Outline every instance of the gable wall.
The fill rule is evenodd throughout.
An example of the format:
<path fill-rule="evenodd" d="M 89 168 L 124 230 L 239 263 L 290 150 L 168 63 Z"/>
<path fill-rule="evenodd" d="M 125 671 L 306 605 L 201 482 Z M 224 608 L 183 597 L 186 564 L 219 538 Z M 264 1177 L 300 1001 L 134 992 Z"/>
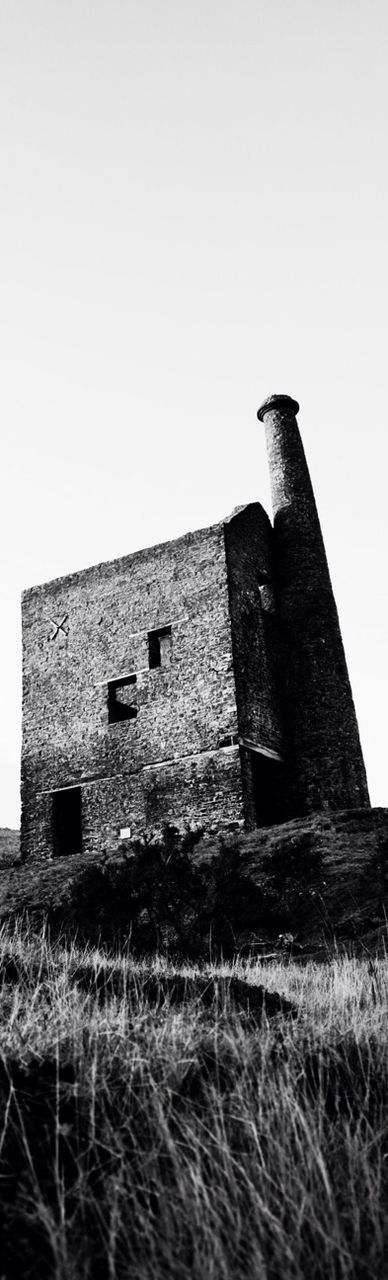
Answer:
<path fill-rule="evenodd" d="M 82 784 L 85 848 L 94 846 L 105 833 L 109 847 L 114 847 L 120 825 L 131 825 L 135 833 L 165 820 L 198 821 L 242 821 L 241 773 L 236 749 L 218 754 L 220 738 L 238 732 L 223 527 L 218 526 L 55 581 L 23 593 L 23 675 L 22 840 L 24 851 L 46 854 L 51 852 L 50 810 L 52 789 Z M 130 673 L 136 673 L 135 699 L 137 719 L 108 724 L 108 681 Z M 170 624 L 172 631 L 170 666 L 149 670 L 147 631 Z M 51 618 L 59 622 L 66 614 L 65 634 L 61 629 L 54 638 Z M 165 765 L 163 787 L 161 769 Z"/>

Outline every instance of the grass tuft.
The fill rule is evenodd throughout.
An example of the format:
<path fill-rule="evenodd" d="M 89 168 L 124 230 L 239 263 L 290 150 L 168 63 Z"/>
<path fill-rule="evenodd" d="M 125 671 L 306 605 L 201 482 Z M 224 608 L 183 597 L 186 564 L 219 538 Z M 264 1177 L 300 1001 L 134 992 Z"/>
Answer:
<path fill-rule="evenodd" d="M 176 967 L 156 956 L 142 961 L 60 941 L 51 944 L 48 934 L 17 926 L 0 930 L 0 1171 L 2 1182 L 0 1245 L 2 1275 L 79 1280 L 246 1280 L 300 1280 L 384 1280 L 388 1247 L 388 1036 L 387 1023 L 388 961 L 341 958 L 325 964 L 236 960 L 232 964 Z"/>

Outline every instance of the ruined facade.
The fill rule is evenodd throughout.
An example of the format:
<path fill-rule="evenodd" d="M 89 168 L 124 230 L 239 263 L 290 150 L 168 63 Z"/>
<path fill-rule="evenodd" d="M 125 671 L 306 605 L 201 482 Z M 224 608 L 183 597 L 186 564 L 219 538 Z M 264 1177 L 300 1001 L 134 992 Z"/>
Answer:
<path fill-rule="evenodd" d="M 369 805 L 364 766 L 338 621 L 314 499 L 295 416 L 298 407 L 286 396 L 269 400 L 258 413 L 266 427 L 274 509 L 274 526 L 258 503 L 239 508 L 223 523 L 25 591 L 22 602 L 23 646 L 22 853 L 41 857 L 116 848 L 123 841 L 160 831 L 165 823 L 209 831 L 266 825 L 319 810 L 363 807 Z"/>

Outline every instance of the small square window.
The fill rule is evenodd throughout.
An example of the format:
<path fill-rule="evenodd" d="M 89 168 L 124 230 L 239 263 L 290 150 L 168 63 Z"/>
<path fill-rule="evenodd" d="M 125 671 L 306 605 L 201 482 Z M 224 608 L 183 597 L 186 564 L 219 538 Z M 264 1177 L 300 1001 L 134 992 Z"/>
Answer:
<path fill-rule="evenodd" d="M 228 734 L 224 736 L 219 739 L 219 747 L 223 748 L 238 744 L 239 740 L 239 735 L 235 733 L 233 734 Z"/>
<path fill-rule="evenodd" d="M 134 674 L 108 683 L 108 723 L 116 723 L 125 720 L 130 720 L 136 718 L 137 714 L 137 709 L 134 703 L 136 693 L 135 689 L 137 677 Z"/>
<path fill-rule="evenodd" d="M 150 669 L 169 666 L 171 661 L 171 649 L 172 645 L 171 626 L 167 626 L 148 632 L 149 666 Z"/>

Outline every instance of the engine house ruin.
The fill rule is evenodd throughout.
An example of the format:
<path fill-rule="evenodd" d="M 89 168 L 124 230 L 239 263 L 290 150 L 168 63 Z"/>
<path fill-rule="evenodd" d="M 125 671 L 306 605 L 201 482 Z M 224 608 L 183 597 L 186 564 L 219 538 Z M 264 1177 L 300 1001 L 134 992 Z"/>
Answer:
<path fill-rule="evenodd" d="M 296 418 L 299 406 L 287 396 L 272 396 L 257 412 L 266 429 L 273 506 L 273 525 L 258 502 L 240 508 L 219 524 L 24 591 L 22 602 L 23 656 L 22 855 L 44 857 L 117 849 L 123 841 L 159 833 L 166 823 L 210 832 L 274 824 L 309 813 L 369 806 L 366 777 L 340 629 L 312 487 Z"/>

